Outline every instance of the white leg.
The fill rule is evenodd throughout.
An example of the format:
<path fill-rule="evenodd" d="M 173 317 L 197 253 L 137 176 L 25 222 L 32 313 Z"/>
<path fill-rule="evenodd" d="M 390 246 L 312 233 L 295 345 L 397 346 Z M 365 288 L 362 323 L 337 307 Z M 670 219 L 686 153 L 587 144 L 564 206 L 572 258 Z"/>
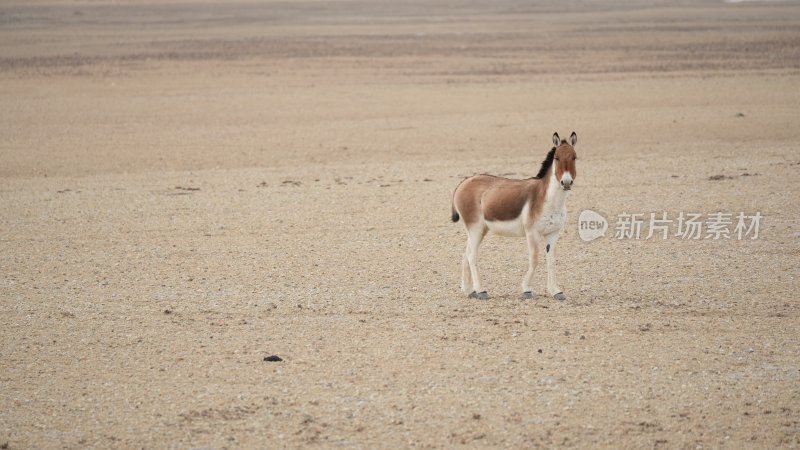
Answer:
<path fill-rule="evenodd" d="M 487 231 L 483 224 L 477 224 L 472 226 L 474 228 L 468 230 L 468 246 L 467 257 L 470 268 L 473 291 L 480 298 L 488 298 L 481 286 L 477 268 L 477 261 L 478 249 Z"/>
<path fill-rule="evenodd" d="M 537 232 L 533 230 L 526 232 L 526 236 L 529 252 L 529 268 L 523 279 L 522 287 L 523 291 L 523 298 L 534 299 L 534 294 L 530 286 L 538 262 L 539 240 L 539 236 Z"/>
<path fill-rule="evenodd" d="M 549 294 L 558 300 L 566 300 L 566 297 L 558 286 L 556 279 L 555 266 L 555 246 L 559 237 L 558 231 L 547 236 L 546 237 L 546 254 L 547 276 L 547 287 Z"/>
<path fill-rule="evenodd" d="M 469 262 L 468 260 L 469 244 L 469 239 L 467 243 L 467 248 L 463 256 L 462 263 L 462 271 L 461 288 L 464 293 L 468 295 L 473 291 L 472 280 Z"/>

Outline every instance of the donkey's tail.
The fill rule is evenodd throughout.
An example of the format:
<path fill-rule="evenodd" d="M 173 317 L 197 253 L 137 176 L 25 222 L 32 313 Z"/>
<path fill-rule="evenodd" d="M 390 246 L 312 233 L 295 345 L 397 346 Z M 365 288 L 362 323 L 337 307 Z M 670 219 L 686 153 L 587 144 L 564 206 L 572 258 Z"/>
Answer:
<path fill-rule="evenodd" d="M 459 221 L 460 217 L 459 213 L 458 212 L 455 207 L 455 197 L 461 184 L 469 178 L 466 178 L 460 182 L 453 193 L 453 196 L 451 206 L 451 219 L 454 223 Z"/>
<path fill-rule="evenodd" d="M 458 212 L 456 211 L 454 207 L 452 209 L 451 218 L 453 222 L 458 222 L 460 218 L 460 216 Z"/>

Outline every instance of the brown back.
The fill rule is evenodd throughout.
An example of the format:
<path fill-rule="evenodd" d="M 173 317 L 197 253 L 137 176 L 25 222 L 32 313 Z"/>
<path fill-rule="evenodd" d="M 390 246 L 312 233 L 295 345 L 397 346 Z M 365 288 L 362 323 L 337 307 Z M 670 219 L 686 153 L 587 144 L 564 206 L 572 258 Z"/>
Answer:
<path fill-rule="evenodd" d="M 541 208 L 547 184 L 547 178 L 541 179 L 534 178 L 521 180 L 510 179 L 487 175 L 477 175 L 464 180 L 456 190 L 454 197 L 454 205 L 467 224 L 477 222 L 482 214 L 487 221 L 506 221 L 518 218 L 527 203 L 531 203 L 531 216 L 537 215 Z"/>

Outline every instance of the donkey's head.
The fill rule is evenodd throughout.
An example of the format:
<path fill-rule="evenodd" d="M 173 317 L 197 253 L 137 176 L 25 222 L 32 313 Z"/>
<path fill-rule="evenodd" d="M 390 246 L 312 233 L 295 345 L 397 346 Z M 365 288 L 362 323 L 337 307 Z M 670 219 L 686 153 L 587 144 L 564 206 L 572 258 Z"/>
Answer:
<path fill-rule="evenodd" d="M 570 136 L 569 141 L 560 139 L 558 134 L 554 132 L 553 141 L 555 147 L 554 160 L 554 168 L 553 173 L 559 183 L 564 190 L 570 190 L 573 182 L 576 177 L 576 163 L 577 155 L 574 147 L 577 142 L 577 135 L 573 131 Z"/>

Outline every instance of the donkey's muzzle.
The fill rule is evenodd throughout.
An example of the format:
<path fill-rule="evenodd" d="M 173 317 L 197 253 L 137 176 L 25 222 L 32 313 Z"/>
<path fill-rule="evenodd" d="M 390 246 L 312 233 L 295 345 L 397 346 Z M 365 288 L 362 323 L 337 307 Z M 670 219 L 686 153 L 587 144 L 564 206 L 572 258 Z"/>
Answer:
<path fill-rule="evenodd" d="M 566 190 L 570 190 L 573 183 L 573 180 L 571 179 L 563 178 L 560 183 L 563 189 Z"/>

